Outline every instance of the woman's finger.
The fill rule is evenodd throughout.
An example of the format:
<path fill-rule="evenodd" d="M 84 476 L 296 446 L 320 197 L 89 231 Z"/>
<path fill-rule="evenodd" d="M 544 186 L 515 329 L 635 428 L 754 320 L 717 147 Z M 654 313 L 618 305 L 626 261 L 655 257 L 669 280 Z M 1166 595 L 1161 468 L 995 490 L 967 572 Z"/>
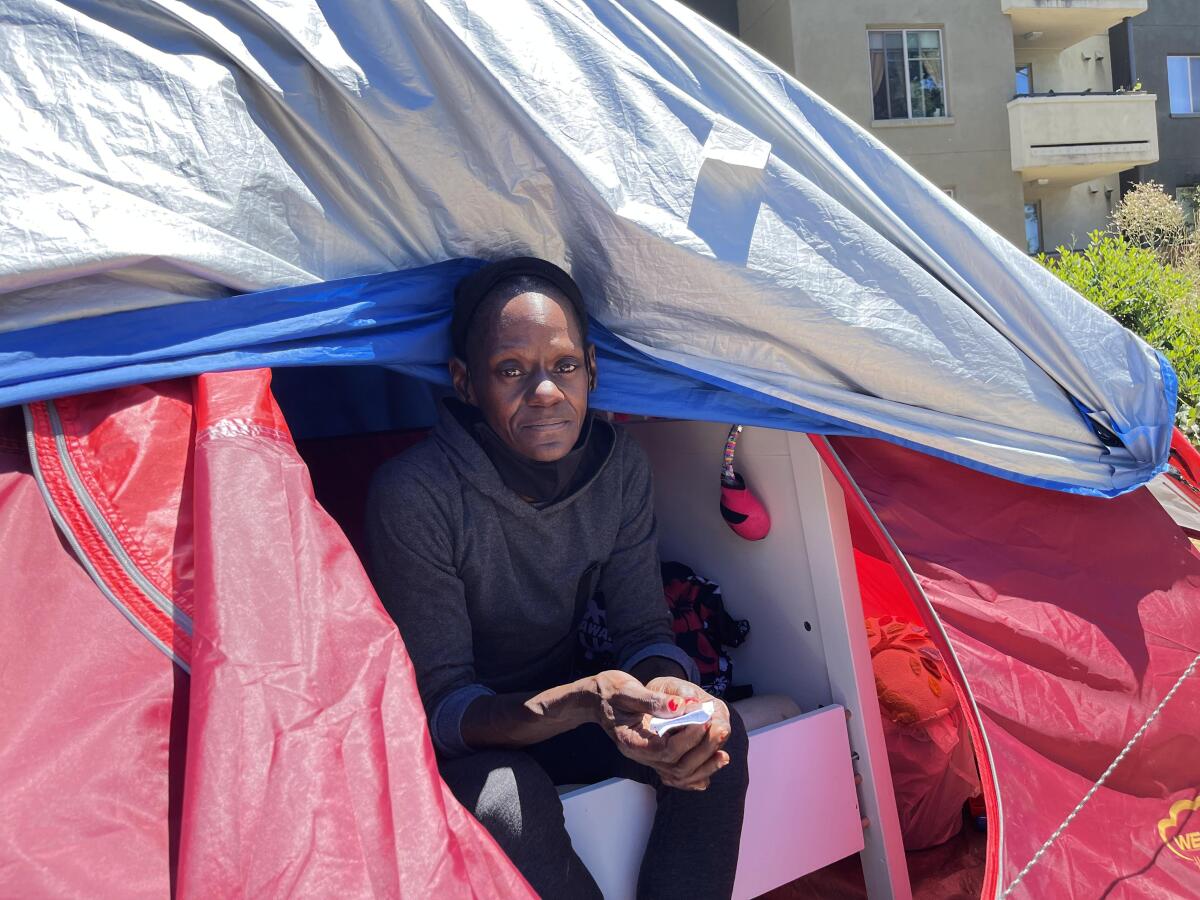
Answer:
<path fill-rule="evenodd" d="M 697 728 L 702 731 L 702 739 L 694 742 L 689 742 L 688 750 L 674 759 L 672 769 L 674 776 L 689 776 L 723 747 L 731 733 L 727 707 L 719 700 L 714 702 L 713 716 L 705 726 L 688 726 L 686 730 Z"/>
<path fill-rule="evenodd" d="M 702 740 L 698 741 L 695 746 L 676 760 L 671 768 L 672 776 L 686 780 L 691 778 L 702 766 L 710 761 L 720 750 L 722 742 L 717 740 L 710 731 L 705 731 Z"/>
<path fill-rule="evenodd" d="M 657 691 L 651 691 L 635 679 L 631 677 L 627 680 L 611 686 L 611 690 L 605 699 L 614 711 L 637 714 L 647 714 L 664 718 L 673 718 L 683 713 L 685 704 L 682 698 L 676 697 Z"/>
<path fill-rule="evenodd" d="M 687 680 L 670 677 L 662 677 L 649 682 L 656 688 L 660 688 L 667 693 L 694 701 L 697 703 L 712 699 L 710 695 L 698 686 Z"/>
<path fill-rule="evenodd" d="M 687 782 L 659 776 L 665 786 L 680 790 L 697 791 L 702 791 L 706 790 L 710 782 L 706 779 L 698 781 Z"/>
<path fill-rule="evenodd" d="M 662 760 L 668 764 L 675 765 L 691 751 L 706 739 L 706 730 L 703 725 L 688 725 L 673 730 L 664 738 L 665 744 Z"/>
<path fill-rule="evenodd" d="M 701 784 L 707 788 L 712 776 L 730 762 L 729 754 L 722 750 L 714 754 L 697 769 L 688 775 L 673 774 L 672 779 L 682 785 L 694 789 L 694 785 Z"/>
<path fill-rule="evenodd" d="M 717 700 L 714 703 L 714 710 L 708 726 L 710 735 L 715 741 L 717 747 L 721 747 L 728 739 L 732 731 L 728 709 L 723 701 Z"/>

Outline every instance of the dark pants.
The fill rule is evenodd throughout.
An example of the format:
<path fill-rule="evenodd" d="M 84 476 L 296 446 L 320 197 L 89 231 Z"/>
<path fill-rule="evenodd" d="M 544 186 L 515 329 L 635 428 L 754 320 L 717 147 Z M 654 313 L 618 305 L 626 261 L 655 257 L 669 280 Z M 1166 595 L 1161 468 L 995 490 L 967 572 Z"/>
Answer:
<path fill-rule="evenodd" d="M 597 782 L 616 775 L 654 786 L 657 796 L 657 810 L 639 876 L 638 897 L 730 898 L 737 864 L 748 774 L 746 762 L 748 741 L 741 719 L 731 710 L 732 733 L 726 746 L 732 761 L 713 776 L 706 792 L 683 791 L 664 787 L 652 770 L 626 759 L 598 726 L 588 725 L 520 751 L 482 751 L 465 758 L 440 762 L 441 774 L 457 798 L 489 831 L 540 896 L 549 900 L 601 897 L 596 884 L 571 845 L 565 826 L 563 810 L 555 785 Z"/>

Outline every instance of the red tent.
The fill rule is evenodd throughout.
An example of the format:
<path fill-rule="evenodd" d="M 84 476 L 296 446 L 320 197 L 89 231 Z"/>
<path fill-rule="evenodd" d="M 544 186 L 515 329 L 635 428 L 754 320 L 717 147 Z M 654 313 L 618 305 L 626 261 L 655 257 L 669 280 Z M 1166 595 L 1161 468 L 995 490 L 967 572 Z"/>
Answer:
<path fill-rule="evenodd" d="M 439 779 L 408 656 L 345 537 L 313 499 L 310 479 L 269 390 L 268 371 L 182 379 L 29 405 L 29 443 L 16 409 L 5 409 L 0 442 L 0 614 L 0 720 L 6 724 L 0 759 L 5 814 L 0 819 L 0 894 L 7 896 L 265 896 L 531 896 L 524 881 L 487 834 L 457 803 Z"/>
<path fill-rule="evenodd" d="M 1200 552 L 1146 489 L 1109 500 L 1048 492 L 968 470 L 885 442 L 839 439 L 822 454 L 846 489 L 864 605 L 887 609 L 928 625 L 945 659 L 951 661 L 973 729 L 988 806 L 989 844 L 983 896 L 997 896 L 1015 884 L 1014 896 L 1186 897 L 1200 894 L 1200 739 L 1200 678 L 1193 677 L 1200 654 Z M 1093 797 L 1088 794 L 1131 742 Z"/>
<path fill-rule="evenodd" d="M 9 895 L 94 895 L 97 885 L 120 885 L 123 895 L 519 896 L 528 889 L 485 832 L 458 806 L 439 780 L 407 657 L 344 534 L 314 500 L 311 482 L 261 370 L 174 380 L 27 406 L 28 441 L 16 409 L 6 410 L 0 442 L 0 605 L 5 619 L 0 717 L 9 727 L 0 755 L 6 814 L 0 822 L 0 892 Z M 863 596 L 929 626 L 954 672 L 975 733 L 991 821 L 984 896 L 997 896 L 1009 885 L 1135 737 L 1132 747 L 1013 890 L 1021 896 L 1182 897 L 1200 892 L 1199 739 L 1200 679 L 1180 679 L 1200 650 L 1200 555 L 1145 489 L 1111 500 L 1060 494 L 995 478 L 883 442 L 839 438 L 819 447 L 847 491 Z"/>

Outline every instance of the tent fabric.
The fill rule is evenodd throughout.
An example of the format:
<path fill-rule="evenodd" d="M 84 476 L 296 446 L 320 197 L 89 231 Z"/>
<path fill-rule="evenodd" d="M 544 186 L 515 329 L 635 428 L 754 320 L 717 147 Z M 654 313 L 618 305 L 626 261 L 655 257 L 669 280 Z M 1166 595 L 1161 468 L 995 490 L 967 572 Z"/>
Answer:
<path fill-rule="evenodd" d="M 125 311 L 0 334 L 0 406 L 201 373 L 260 367 L 381 365 L 415 379 L 448 387 L 448 323 L 452 290 L 458 279 L 481 265 L 479 260 L 453 260 L 422 268 L 246 294 L 189 307 L 187 317 L 171 306 Z M 642 352 L 593 321 L 590 337 L 596 344 L 603 375 L 591 401 L 598 408 L 633 414 L 743 423 L 812 433 L 881 436 L 980 470 L 1026 483 L 1067 492 L 1110 496 L 1135 488 L 1127 484 L 1098 488 L 1052 478 L 1016 473 L 888 435 L 880 427 L 841 420 L 764 394 L 745 384 L 726 381 Z"/>
<path fill-rule="evenodd" d="M 984 896 L 1005 888 L 1093 785 L 1200 652 L 1200 553 L 1145 489 L 1111 500 L 1057 495 L 991 477 L 879 441 L 834 438 L 835 468 L 845 467 L 851 502 L 859 495 L 914 575 L 915 604 L 967 693 L 984 761 L 984 788 L 989 797 L 989 850 Z M 1200 832 L 1200 791 L 1195 760 L 1200 757 L 1200 678 L 1188 678 L 1127 757 L 1015 891 L 1016 897 L 1101 896 L 1116 898 L 1173 898 L 1200 894 L 1200 849 L 1193 849 L 1193 835 Z M 890 576 L 868 578 L 869 592 L 882 595 L 895 587 Z M 856 530 L 856 550 L 878 559 L 882 547 L 863 538 Z"/>
<path fill-rule="evenodd" d="M 0 333 L 0 406 L 201 373 L 273 366 L 380 365 L 428 382 L 448 386 L 450 297 L 456 281 L 481 265 L 477 260 L 456 260 L 417 269 L 243 295 L 190 308 L 184 317 L 173 307 L 157 307 L 53 324 L 23 331 Z M 793 408 L 752 391 L 670 365 L 634 349 L 597 323 L 590 337 L 596 343 L 603 373 L 592 401 L 595 406 L 632 413 L 744 422 L 791 429 L 838 433 L 845 430 L 840 424 L 808 411 Z"/>
<path fill-rule="evenodd" d="M 0 105 L 13 128 L 0 148 L 5 177 L 0 185 L 0 328 L 17 330 L 124 309 L 175 304 L 182 319 L 216 297 L 420 266 L 459 257 L 542 256 L 573 271 L 597 320 L 630 348 L 673 369 L 736 388 L 750 398 L 1037 482 L 1109 495 L 1145 483 L 1163 468 L 1170 436 L 1177 386 L 1163 359 L 949 199 L 861 129 L 739 43 L 671 0 L 566 0 L 497 4 L 482 0 L 395 0 L 346 4 L 220 0 L 187 5 L 167 0 L 122 4 L 14 0 L 0 12 Z"/>
<path fill-rule="evenodd" d="M 484 829 L 458 804 L 440 779 L 408 656 L 349 543 L 313 498 L 311 483 L 268 388 L 269 371 L 204 376 L 66 398 L 29 410 L 30 443 L 36 457 L 57 443 L 79 504 L 94 517 L 63 515 L 58 536 L 49 512 L 68 508 L 63 485 L 47 486 L 48 466 L 36 474 L 10 415 L 0 448 L 0 637 L 4 666 L 0 711 L 7 737 L 0 747 L 0 783 L 5 784 L 5 815 L 0 827 L 0 894 L 7 896 L 95 896 L 98 884 L 125 896 L 341 896 L 534 897 L 531 890 Z M 160 633 L 144 626 L 156 595 L 189 614 L 190 628 Z M 98 522 L 109 541 L 87 538 Z M 134 605 L 133 589 L 143 590 L 143 607 Z"/>
<path fill-rule="evenodd" d="M 31 471 L 19 409 L 0 411 L 0 640 L 0 715 L 5 739 L 0 742 L 0 780 L 4 795 L 0 829 L 0 896 L 95 897 L 98 885 L 119 885 L 121 897 L 166 897 L 171 887 L 171 857 L 177 845 L 178 804 L 181 798 L 181 725 L 187 725 L 187 677 L 116 612 L 61 540 Z"/>

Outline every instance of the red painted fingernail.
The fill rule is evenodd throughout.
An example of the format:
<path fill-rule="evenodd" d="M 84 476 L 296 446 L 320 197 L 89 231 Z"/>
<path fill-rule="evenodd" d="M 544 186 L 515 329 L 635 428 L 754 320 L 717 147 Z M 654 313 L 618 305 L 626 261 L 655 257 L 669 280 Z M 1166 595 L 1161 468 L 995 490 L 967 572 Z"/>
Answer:
<path fill-rule="evenodd" d="M 677 699 L 671 698 L 668 702 L 668 708 L 672 711 L 676 711 L 679 705 Z"/>

